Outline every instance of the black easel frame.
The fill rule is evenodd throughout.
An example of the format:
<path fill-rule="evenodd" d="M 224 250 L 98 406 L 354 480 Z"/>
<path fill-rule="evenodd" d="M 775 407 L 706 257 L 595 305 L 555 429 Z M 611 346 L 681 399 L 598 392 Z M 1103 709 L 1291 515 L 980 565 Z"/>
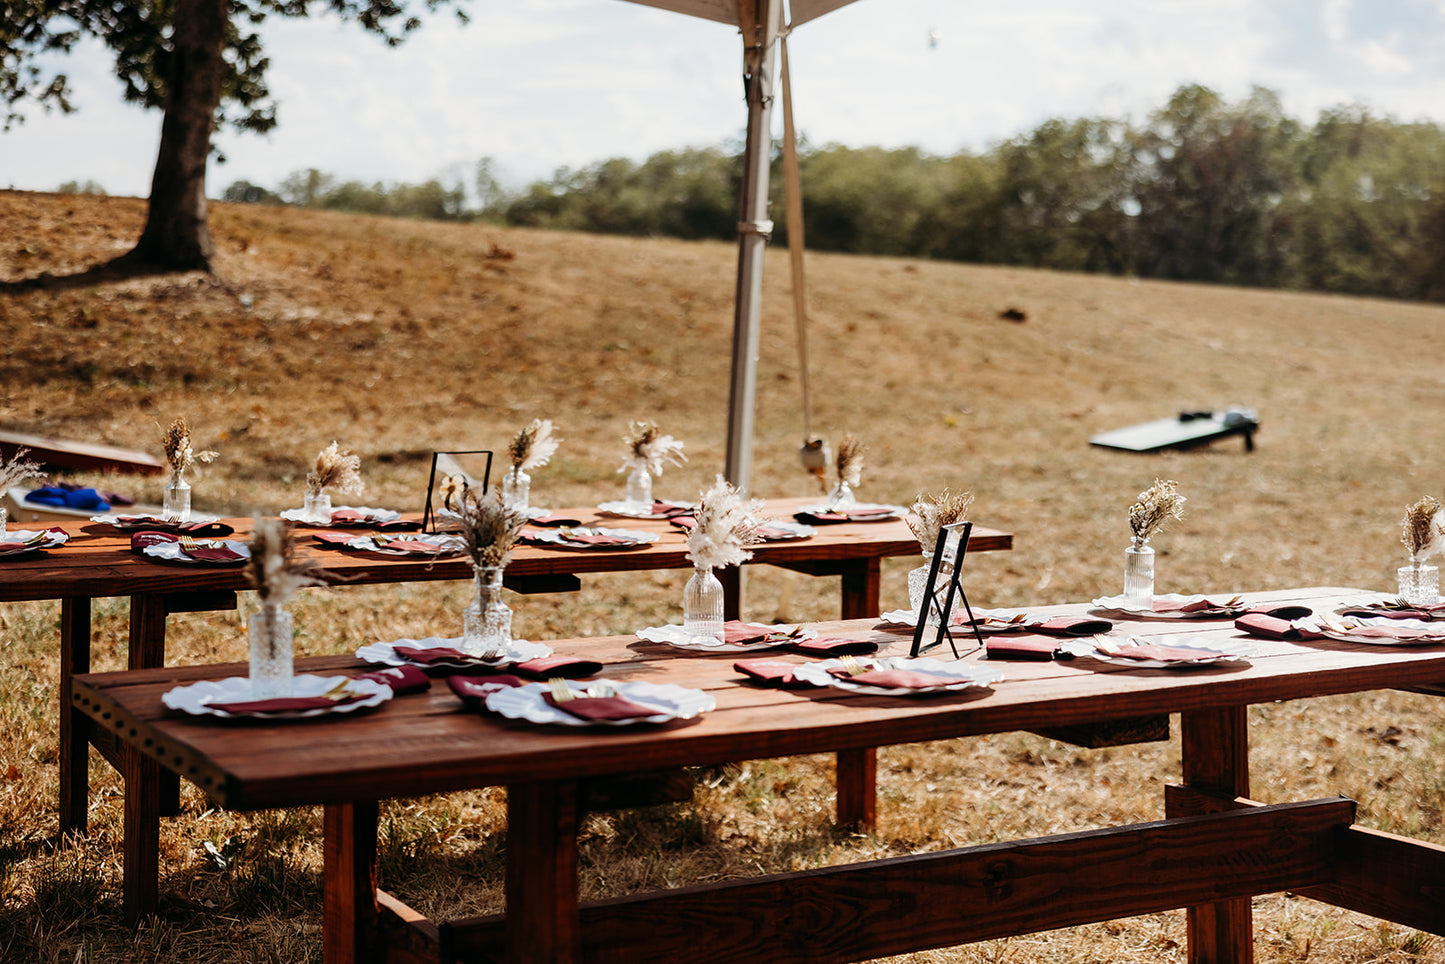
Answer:
<path fill-rule="evenodd" d="M 470 486 L 477 486 L 478 482 L 473 473 L 467 471 L 456 456 L 477 456 L 482 463 L 482 476 L 480 480 L 480 490 L 484 493 L 488 490 L 490 473 L 494 453 L 489 450 L 472 450 L 468 451 L 433 451 L 423 519 L 423 532 L 438 532 L 437 515 L 443 506 L 434 504 L 434 497 L 438 490 L 438 484 L 449 476 L 458 475 Z"/>
<path fill-rule="evenodd" d="M 971 520 L 942 527 L 932 556 L 921 607 L 917 616 L 910 656 L 915 657 L 940 645 L 947 638 L 955 659 L 961 658 L 950 627 L 950 617 L 956 597 L 962 601 L 979 648 L 984 646 L 983 638 L 961 584 L 962 567 L 972 528 Z M 956 532 L 958 539 L 944 601 L 939 603 L 935 590 L 940 569 L 947 554 L 947 546 L 951 535 Z M 923 642 L 930 612 L 938 610 L 939 620 L 938 631 L 933 642 L 924 647 Z"/>

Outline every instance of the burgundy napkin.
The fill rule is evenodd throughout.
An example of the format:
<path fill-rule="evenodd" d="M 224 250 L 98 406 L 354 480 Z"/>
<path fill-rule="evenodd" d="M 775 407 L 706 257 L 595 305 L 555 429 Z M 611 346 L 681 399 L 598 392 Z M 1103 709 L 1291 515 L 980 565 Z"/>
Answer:
<path fill-rule="evenodd" d="M 183 550 L 184 554 L 192 559 L 205 562 L 226 563 L 242 561 L 249 557 L 223 545 L 216 546 L 200 546 L 194 549 Z"/>
<path fill-rule="evenodd" d="M 1303 618 L 1313 615 L 1313 610 L 1307 606 L 1296 604 L 1290 604 L 1275 606 L 1265 604 L 1247 609 L 1244 615 L 1255 614 L 1263 614 L 1286 620 L 1291 620 Z M 1374 613 L 1378 615 L 1383 615 L 1383 613 Z"/>
<path fill-rule="evenodd" d="M 1324 638 L 1318 634 L 1305 632 L 1294 627 L 1290 620 L 1263 613 L 1251 612 L 1237 618 L 1234 623 L 1235 628 L 1253 636 L 1281 640 L 1299 640 Z"/>
<path fill-rule="evenodd" d="M 142 526 L 149 530 L 195 536 L 214 537 L 229 535 L 234 532 L 233 527 L 219 521 L 182 523 L 165 521 L 152 516 L 139 516 L 117 515 L 116 520 L 126 526 Z"/>
<path fill-rule="evenodd" d="M 1039 622 L 1027 623 L 1027 629 L 1031 632 L 1053 636 L 1078 637 L 1095 635 L 1108 632 L 1114 627 L 1110 621 L 1091 617 L 1078 617 L 1062 616 Z"/>
<path fill-rule="evenodd" d="M 334 525 L 339 524 L 354 524 L 365 523 L 370 517 L 368 513 L 354 509 L 335 509 L 330 511 L 329 522 Z"/>
<path fill-rule="evenodd" d="M 430 556 L 440 554 L 446 554 L 446 550 L 439 550 L 438 546 L 428 543 L 415 540 L 396 540 L 383 545 L 379 545 L 378 549 L 393 554 L 425 555 Z"/>
<path fill-rule="evenodd" d="M 1207 618 L 1233 616 L 1239 614 L 1244 607 L 1237 605 L 1229 605 L 1224 602 L 1216 602 L 1206 598 L 1183 603 L 1172 601 L 1154 600 L 1151 607 L 1153 612 L 1163 614 L 1176 612 L 1196 618 Z"/>
<path fill-rule="evenodd" d="M 334 699 L 323 696 L 285 697 L 214 703 L 205 704 L 211 708 L 225 712 L 242 713 L 296 712 L 314 709 L 345 705 L 365 699 L 367 695 L 353 694 Z"/>
<path fill-rule="evenodd" d="M 357 537 L 351 534 L 324 532 L 313 533 L 313 537 L 316 542 L 327 548 L 345 548 L 350 541 Z"/>
<path fill-rule="evenodd" d="M 454 675 L 446 678 L 447 684 L 457 696 L 468 702 L 483 700 L 490 694 L 499 690 L 523 685 L 524 681 L 517 676 L 506 674 L 497 674 L 485 676 L 470 676 Z"/>
<path fill-rule="evenodd" d="M 764 525 L 760 525 L 752 531 L 756 536 L 764 541 L 792 540 L 798 538 L 798 533 L 786 529 Z"/>
<path fill-rule="evenodd" d="M 24 542 L 0 542 L 0 554 L 28 551 L 36 547 Z"/>
<path fill-rule="evenodd" d="M 799 521 L 825 525 L 849 522 L 876 522 L 892 517 L 896 510 L 885 508 L 873 508 L 869 509 L 849 509 L 813 512 L 796 512 L 794 518 Z"/>
<path fill-rule="evenodd" d="M 173 543 L 178 541 L 178 536 L 170 533 L 159 531 L 141 531 L 132 533 L 130 540 L 132 551 L 139 553 L 147 546 L 165 543 Z"/>
<path fill-rule="evenodd" d="M 1063 654 L 1055 640 L 1024 637 L 991 637 L 985 641 L 985 653 L 987 658 L 1042 661 L 1049 661 Z"/>
<path fill-rule="evenodd" d="M 642 705 L 622 696 L 599 697 L 577 696 L 570 700 L 556 701 L 550 693 L 543 693 L 543 699 L 554 707 L 580 719 L 602 721 L 630 719 L 657 715 L 661 711 Z"/>
<path fill-rule="evenodd" d="M 659 500 L 655 500 L 652 507 L 651 515 L 655 518 L 671 518 L 684 515 L 690 515 L 696 511 L 690 506 Z"/>
<path fill-rule="evenodd" d="M 789 688 L 797 687 L 802 688 L 810 687 L 814 684 L 796 678 L 795 674 L 798 664 L 776 659 L 760 658 L 752 658 L 735 662 L 732 668 L 748 677 L 756 683 L 763 686 Z"/>
<path fill-rule="evenodd" d="M 672 516 L 669 520 L 670 524 L 678 528 L 689 531 L 696 527 L 697 521 L 694 515 L 690 514 Z"/>
<path fill-rule="evenodd" d="M 479 658 L 454 647 L 414 647 L 394 644 L 393 649 L 396 655 L 409 661 L 426 665 L 443 662 L 484 663 Z"/>
<path fill-rule="evenodd" d="M 830 675 L 850 681 L 883 688 L 901 688 L 916 689 L 929 688 L 956 683 L 969 682 L 963 678 L 944 677 L 905 669 L 873 669 L 854 675 L 850 675 L 840 667 L 829 670 Z"/>
<path fill-rule="evenodd" d="M 357 675 L 355 679 L 369 680 L 388 685 L 396 695 L 402 695 L 429 690 L 431 683 L 430 678 L 419 667 L 407 665 L 408 666 L 387 667 Z"/>
<path fill-rule="evenodd" d="M 560 527 L 577 526 L 581 524 L 581 520 L 567 517 L 555 514 L 548 515 L 529 519 L 527 524 L 544 527 Z"/>
<path fill-rule="evenodd" d="M 1152 660 L 1168 662 L 1191 662 L 1212 661 L 1218 658 L 1217 654 L 1203 653 L 1197 650 L 1154 644 L 1130 643 L 1116 646 L 1107 655 L 1114 657 L 1141 660 Z"/>
<path fill-rule="evenodd" d="M 790 647 L 794 651 L 807 655 L 826 657 L 846 655 L 869 655 L 877 651 L 879 644 L 871 641 L 847 639 L 832 637 L 821 637 L 812 639 L 794 641 Z"/>
<path fill-rule="evenodd" d="M 581 678 L 595 675 L 603 670 L 601 662 L 573 656 L 555 654 L 529 660 L 517 664 L 512 668 L 517 674 L 535 679 L 545 679 L 553 677 L 570 678 Z"/>

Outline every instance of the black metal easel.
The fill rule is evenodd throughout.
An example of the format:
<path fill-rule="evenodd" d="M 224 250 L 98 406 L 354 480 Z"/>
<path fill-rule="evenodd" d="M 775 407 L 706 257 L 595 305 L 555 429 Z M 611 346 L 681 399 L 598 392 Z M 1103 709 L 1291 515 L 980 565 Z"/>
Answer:
<path fill-rule="evenodd" d="M 955 659 L 960 658 L 950 626 L 950 616 L 956 595 L 963 604 L 979 647 L 984 647 L 984 641 L 961 584 L 962 567 L 972 527 L 971 520 L 942 527 L 933 553 L 920 611 L 917 616 L 910 656 L 917 657 L 923 652 L 939 646 L 947 638 Z M 935 590 L 938 574 L 947 553 L 947 545 L 951 534 L 957 532 L 958 540 L 944 601 L 939 603 Z M 938 632 L 933 642 L 926 646 L 922 645 L 929 614 L 937 610 L 939 618 Z"/>

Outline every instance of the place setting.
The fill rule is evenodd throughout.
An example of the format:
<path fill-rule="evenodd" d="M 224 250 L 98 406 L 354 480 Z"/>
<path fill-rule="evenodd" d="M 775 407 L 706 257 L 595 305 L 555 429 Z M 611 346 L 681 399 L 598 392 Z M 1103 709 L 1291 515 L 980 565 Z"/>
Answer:
<path fill-rule="evenodd" d="M 519 639 L 509 639 L 497 646 L 487 648 L 467 647 L 465 636 L 449 637 L 402 638 L 390 641 L 379 641 L 362 646 L 354 652 L 357 657 L 370 663 L 394 666 L 410 665 L 430 669 L 508 669 L 528 661 L 550 656 L 553 651 L 547 644 Z"/>
<path fill-rule="evenodd" d="M 602 515 L 637 519 L 664 520 L 692 513 L 697 507 L 696 503 L 655 499 L 653 495 L 653 477 L 661 477 L 665 464 L 679 465 L 685 462 L 684 443 L 661 431 L 653 420 L 630 422 L 628 434 L 623 439 L 626 446 L 624 461 L 618 471 L 627 475 L 624 497 L 620 500 L 604 501 L 597 506 Z"/>
<path fill-rule="evenodd" d="M 131 548 L 146 557 L 157 561 L 187 565 L 218 565 L 223 566 L 242 565 L 251 558 L 251 550 L 247 543 L 241 540 L 209 539 L 156 531 L 134 532 L 131 537 Z"/>
<path fill-rule="evenodd" d="M 585 526 L 563 526 L 556 528 L 526 528 L 521 531 L 518 542 L 550 548 L 584 551 L 634 549 L 655 543 L 660 537 L 655 533 L 632 530 Z"/>
<path fill-rule="evenodd" d="M 957 661 L 947 661 L 924 657 L 899 657 L 871 658 L 846 656 L 802 664 L 792 671 L 794 681 L 821 687 L 830 687 L 868 695 L 905 697 L 955 693 L 986 689 L 1006 678 L 998 668 Z"/>
<path fill-rule="evenodd" d="M 867 523 L 885 522 L 906 518 L 909 509 L 901 505 L 859 502 L 853 490 L 860 486 L 865 452 L 864 446 L 849 433 L 842 440 L 833 466 L 836 474 L 835 481 L 824 502 L 799 508 L 793 515 L 795 521 L 808 525 L 829 525 L 852 522 Z M 821 469 L 816 473 L 826 486 L 826 478 Z M 826 449 L 822 461 L 826 464 Z"/>
<path fill-rule="evenodd" d="M 752 531 L 753 538 L 758 542 L 768 543 L 798 541 L 810 538 L 817 532 L 813 526 L 793 521 L 773 519 L 767 519 L 760 522 Z M 673 516 L 669 520 L 670 525 L 689 533 L 696 525 L 696 516 L 690 514 Z"/>
<path fill-rule="evenodd" d="M 678 720 L 692 720 L 717 707 L 715 698 L 710 693 L 674 684 L 660 684 L 643 681 L 620 681 L 603 678 L 583 682 L 553 677 L 541 682 L 529 682 L 518 685 L 493 685 L 479 701 L 487 711 L 506 718 L 542 725 L 572 727 L 620 727 L 662 724 Z M 465 688 L 465 682 L 458 680 L 453 689 Z"/>
<path fill-rule="evenodd" d="M 1058 645 L 1063 657 L 1084 657 L 1113 665 L 1137 669 L 1186 669 L 1248 663 L 1257 650 L 1249 641 L 1212 639 L 1207 644 L 1196 642 L 1188 633 L 1146 638 L 1136 636 L 1116 637 L 1101 634 L 1085 638 L 1066 639 Z"/>
<path fill-rule="evenodd" d="M 0 533 L 0 560 L 16 558 L 62 546 L 70 539 L 66 530 L 56 528 L 39 530 L 7 529 Z"/>

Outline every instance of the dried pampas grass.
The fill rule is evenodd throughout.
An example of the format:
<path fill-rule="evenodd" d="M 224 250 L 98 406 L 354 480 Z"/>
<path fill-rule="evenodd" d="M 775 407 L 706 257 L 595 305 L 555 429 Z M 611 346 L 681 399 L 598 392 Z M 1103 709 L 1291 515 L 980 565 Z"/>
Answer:
<path fill-rule="evenodd" d="M 521 430 L 511 443 L 508 450 L 513 467 L 516 471 L 526 471 L 546 465 L 559 446 L 561 440 L 552 436 L 553 423 L 546 419 L 534 419 L 528 426 Z"/>
<path fill-rule="evenodd" d="M 527 522 L 525 514 L 503 503 L 498 490 L 488 494 L 479 492 L 470 486 L 463 486 L 454 507 L 459 519 L 460 531 L 467 553 L 475 567 L 496 567 L 505 565 L 520 529 Z"/>
<path fill-rule="evenodd" d="M 684 443 L 662 433 L 653 421 L 630 422 L 628 435 L 623 440 L 629 447 L 629 456 L 619 472 L 629 471 L 645 467 L 653 476 L 660 476 L 665 463 L 680 465 L 688 460 L 683 452 Z"/>
<path fill-rule="evenodd" d="M 168 428 L 163 431 L 163 447 L 166 460 L 173 472 L 178 473 L 196 463 L 208 463 L 215 460 L 219 453 L 212 451 L 195 451 L 192 446 L 189 426 L 184 416 L 175 419 Z"/>
<path fill-rule="evenodd" d="M 721 476 L 702 494 L 696 516 L 696 524 L 688 535 L 688 557 L 696 567 L 711 569 L 741 564 L 753 556 L 744 546 L 759 541 L 756 534 L 763 505 L 762 500 L 748 500 Z"/>
<path fill-rule="evenodd" d="M 1166 527 L 1171 520 L 1181 520 L 1186 497 L 1177 494 L 1177 481 L 1156 479 L 1150 488 L 1139 494 L 1136 502 L 1129 508 L 1129 521 L 1135 543 L 1140 546 Z"/>
<path fill-rule="evenodd" d="M 865 447 L 849 433 L 840 443 L 836 460 L 837 481 L 850 487 L 859 487 L 864 461 Z"/>
<path fill-rule="evenodd" d="M 0 490 L 5 490 L 12 486 L 32 481 L 42 480 L 47 476 L 40 464 L 25 458 L 30 449 L 19 446 L 9 460 L 0 459 Z"/>
<path fill-rule="evenodd" d="M 1419 562 L 1439 552 L 1442 548 L 1440 537 L 1445 531 L 1438 518 L 1441 511 L 1441 503 L 1433 497 L 1427 496 L 1407 507 L 1402 524 L 1402 544 L 1410 551 L 1412 561 Z"/>
<path fill-rule="evenodd" d="M 254 527 L 249 545 L 251 554 L 245 566 L 245 575 L 248 583 L 257 592 L 263 606 L 279 606 L 285 604 L 302 588 L 326 585 L 320 574 L 320 568 L 314 561 L 295 558 L 289 528 L 281 520 L 257 517 L 254 521 Z"/>
<path fill-rule="evenodd" d="M 920 494 L 911 507 L 914 517 L 907 521 L 925 553 L 932 553 L 936 547 L 940 533 L 945 527 L 967 520 L 968 512 L 975 498 L 971 492 L 956 493 L 947 488 L 930 498 Z"/>
<path fill-rule="evenodd" d="M 360 457 L 348 451 L 340 451 L 337 441 L 333 442 L 317 454 L 314 466 L 307 476 L 307 491 L 312 494 L 318 494 L 329 487 L 338 494 L 360 494 L 365 487 L 360 475 Z"/>

